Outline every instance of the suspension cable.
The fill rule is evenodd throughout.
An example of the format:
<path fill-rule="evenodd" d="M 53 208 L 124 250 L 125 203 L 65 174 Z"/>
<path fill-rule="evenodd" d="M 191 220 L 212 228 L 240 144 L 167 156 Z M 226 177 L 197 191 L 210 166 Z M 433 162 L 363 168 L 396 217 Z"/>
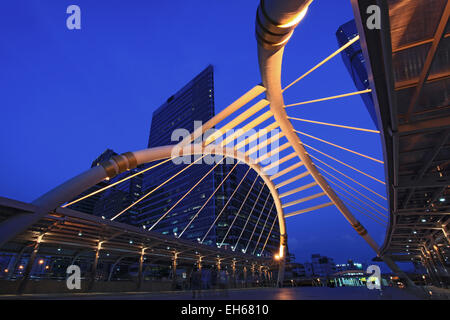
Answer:
<path fill-rule="evenodd" d="M 353 130 L 367 132 L 380 134 L 380 131 L 356 127 L 341 125 L 323 122 L 311 120 L 304 119 L 300 118 L 292 117 L 288 117 L 288 119 L 294 120 L 311 123 L 316 124 L 341 128 L 349 129 Z"/>
<path fill-rule="evenodd" d="M 114 220 L 128 210 L 146 198 L 154 192 L 169 182 L 177 176 L 183 172 L 196 163 L 203 159 L 206 155 L 207 154 L 205 154 L 184 168 L 167 180 L 165 181 L 157 187 L 153 189 L 136 201 L 126 208 L 124 209 L 111 219 L 111 221 Z"/>
<path fill-rule="evenodd" d="M 238 142 L 235 147 L 235 151 L 241 149 L 247 145 L 260 138 L 261 132 L 265 132 L 269 133 L 273 130 L 279 128 L 278 123 L 274 122 L 271 123 L 271 124 L 262 129 L 255 132 L 250 136 L 245 138 L 240 141 L 239 141 L 242 136 L 238 137 Z"/>
<path fill-rule="evenodd" d="M 303 105 L 319 102 L 337 99 L 351 96 L 355 95 L 366 94 L 364 93 L 369 93 L 373 90 L 369 89 L 364 90 L 355 92 L 354 92 L 338 95 L 328 97 L 317 99 L 301 102 L 287 105 L 284 107 L 289 107 Z"/>
<path fill-rule="evenodd" d="M 317 165 L 315 166 L 317 167 L 327 174 L 343 184 L 355 192 L 362 196 L 387 212 L 389 210 L 376 202 L 362 193 L 357 190 L 341 180 L 326 170 L 321 167 Z M 386 218 L 388 217 L 386 216 L 385 216 Z"/>
<path fill-rule="evenodd" d="M 359 35 L 358 35 L 344 45 L 329 56 L 323 60 L 304 74 L 292 82 L 281 91 L 283 92 L 314 71 L 330 60 L 344 50 L 350 46 L 355 42 L 359 40 Z"/>
<path fill-rule="evenodd" d="M 234 247 L 236 250 L 238 245 L 238 244 L 245 230 L 250 218 L 252 215 L 255 207 L 259 200 L 261 194 L 265 187 L 265 183 L 261 188 L 258 194 L 256 201 L 255 201 L 251 210 L 247 218 L 246 222 L 243 227 Z"/>
<path fill-rule="evenodd" d="M 372 176 L 345 163 L 323 152 L 318 150 L 311 146 L 307 145 L 307 144 L 302 142 L 303 145 L 335 161 L 350 168 L 355 171 L 359 172 L 359 173 L 364 175 L 384 185 L 386 183 Z"/>
<path fill-rule="evenodd" d="M 221 248 L 229 233 L 236 220 L 246 201 L 251 192 L 252 191 L 255 184 L 258 179 L 258 176 L 253 182 L 248 192 L 247 193 L 245 198 L 240 207 L 233 220 L 224 237 L 222 240 L 221 245 L 220 243 L 219 248 Z"/>
<path fill-rule="evenodd" d="M 214 165 L 200 180 L 183 195 L 169 210 L 165 213 L 148 229 L 149 231 L 151 230 L 163 219 L 190 193 L 194 189 L 214 170 L 225 158 L 224 157 Z"/>
<path fill-rule="evenodd" d="M 364 204 L 371 208 L 373 210 L 381 215 L 386 216 L 379 211 L 371 206 L 366 202 L 362 200 L 358 197 L 353 194 L 338 184 L 333 181 L 329 179 L 326 180 L 328 181 L 332 184 L 339 188 L 359 201 Z M 368 211 L 370 210 L 365 209 Z"/>
<path fill-rule="evenodd" d="M 130 179 L 134 177 L 161 165 L 175 158 L 169 158 L 152 166 L 136 173 L 126 177 L 116 182 L 102 188 L 82 197 L 77 199 L 62 206 L 62 208 L 64 208 L 90 197 L 96 194 L 104 191 L 114 186 Z"/>
<path fill-rule="evenodd" d="M 214 191 L 197 212 L 194 216 L 189 222 L 183 230 L 178 237 L 178 238 L 182 238 L 181 237 L 188 228 L 197 217 L 207 204 L 221 187 L 223 184 L 227 179 L 232 172 L 234 170 L 230 170 L 230 171 L 226 176 L 220 183 L 216 188 Z M 234 169 L 238 163 L 237 162 L 233 168 Z"/>
<path fill-rule="evenodd" d="M 266 207 L 267 203 L 268 200 L 271 194 L 270 191 L 267 196 L 262 209 L 260 213 L 258 218 L 251 235 L 247 243 L 247 245 L 245 249 L 244 253 L 246 253 L 248 248 L 250 244 L 256 229 L 258 225 L 262 215 Z"/>
<path fill-rule="evenodd" d="M 258 246 L 261 239 L 262 235 L 264 231 L 269 217 L 272 212 L 273 208 L 275 204 L 273 201 L 271 208 L 267 214 L 263 227 L 261 233 L 260 233 L 256 244 L 254 249 L 252 253 L 254 255 L 255 252 Z"/>
<path fill-rule="evenodd" d="M 277 217 L 279 216 L 275 215 L 274 220 L 271 227 L 268 235 L 265 242 L 263 247 L 261 251 L 260 250 L 260 254 L 261 256 L 263 252 L 269 239 L 276 221 L 277 221 Z"/>
<path fill-rule="evenodd" d="M 224 211 L 227 207 L 234 195 L 237 191 L 244 180 L 246 176 L 247 176 L 251 169 L 251 167 L 249 167 L 247 171 L 227 201 L 223 208 L 222 208 L 220 212 L 216 217 L 214 221 L 204 236 L 200 242 L 202 244 L 209 233 L 220 217 Z"/>
<path fill-rule="evenodd" d="M 305 133 L 294 129 L 295 132 L 308 137 L 327 144 L 343 150 L 360 156 L 379 163 L 384 164 L 384 162 L 380 160 L 374 158 L 363 154 L 352 150 L 341 146 L 330 142 Z"/>
<path fill-rule="evenodd" d="M 377 223 L 383 226 L 386 226 L 386 222 L 377 216 L 375 216 L 372 212 L 368 211 L 366 211 L 372 215 L 372 216 L 367 215 L 364 211 L 363 210 L 366 210 L 360 205 L 356 202 L 352 200 L 340 192 L 335 190 L 336 193 L 341 197 L 342 197 L 358 206 L 359 207 L 363 209 L 361 210 L 351 204 L 352 203 L 346 202 L 346 204 L 352 208 L 357 211 L 376 222 Z M 346 201 L 342 200 L 343 201 L 345 202 Z"/>
<path fill-rule="evenodd" d="M 379 194 L 370 188 L 360 183 L 354 179 L 345 174 L 331 166 L 326 163 L 325 162 L 310 154 L 309 156 L 319 162 L 330 168 L 345 177 L 357 184 L 369 191 L 378 196 L 384 200 L 387 201 L 387 198 Z"/>

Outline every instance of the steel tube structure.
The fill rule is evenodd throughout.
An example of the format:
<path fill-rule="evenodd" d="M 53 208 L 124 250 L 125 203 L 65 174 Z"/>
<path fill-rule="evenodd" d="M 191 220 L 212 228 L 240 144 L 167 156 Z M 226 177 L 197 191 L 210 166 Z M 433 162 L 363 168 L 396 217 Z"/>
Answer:
<path fill-rule="evenodd" d="M 179 144 L 174 146 L 167 146 L 145 149 L 135 152 L 129 152 L 119 155 L 113 157 L 109 160 L 102 163 L 71 179 L 48 192 L 34 201 L 33 204 L 39 207 L 38 211 L 32 214 L 25 214 L 17 215 L 5 221 L 0 224 L 0 247 L 20 233 L 25 231 L 28 227 L 42 218 L 51 211 L 70 201 L 87 189 L 108 178 L 111 178 L 121 173 L 134 168 L 140 165 L 177 156 L 196 155 L 202 155 L 209 154 L 232 158 L 246 164 L 256 172 L 262 179 L 269 189 L 274 201 L 278 214 L 280 233 L 285 235 L 286 229 L 282 205 L 276 188 L 274 184 L 264 172 L 261 166 L 254 162 L 254 160 L 243 153 L 239 152 L 232 148 L 225 148 L 212 145 L 206 147 L 202 145 L 186 145 L 182 148 Z M 284 238 L 280 239 L 281 246 L 285 245 Z"/>
<path fill-rule="evenodd" d="M 289 40 L 294 30 L 306 13 L 312 0 L 261 0 L 257 15 L 256 31 L 259 65 L 263 84 L 266 89 L 267 98 L 270 102 L 270 108 L 278 125 L 302 162 L 316 182 L 322 189 L 351 225 L 376 253 L 380 257 L 380 249 L 378 245 L 340 199 L 319 172 L 308 155 L 286 112 L 283 95 L 284 91 L 309 73 L 299 78 L 284 89 L 281 86 L 281 75 L 284 47 Z M 394 271 L 406 279 L 410 286 L 415 286 L 410 280 L 388 256 L 381 256 L 385 263 Z M 316 67 L 321 65 L 343 49 L 358 40 L 360 36 L 356 37 Z M 279 274 L 278 282 L 282 281 Z"/>
<path fill-rule="evenodd" d="M 308 153 L 305 148 L 311 149 L 336 161 L 380 183 L 385 183 L 302 142 L 298 133 L 375 161 L 381 163 L 381 161 L 294 129 L 291 120 L 295 120 L 362 131 L 376 132 L 377 131 L 297 118 L 288 117 L 284 101 L 283 92 L 358 40 L 360 36 L 356 37 L 299 78 L 283 89 L 281 83 L 282 62 L 285 47 L 297 26 L 305 15 L 312 0 L 261 0 L 256 17 L 256 28 L 257 48 L 262 84 L 254 87 L 176 145 L 151 148 L 117 155 L 60 185 L 32 202 L 39 209 L 33 213 L 25 213 L 16 215 L 0 223 L 0 247 L 60 206 L 66 204 L 84 191 L 104 180 L 111 178 L 140 165 L 162 160 L 168 161 L 179 157 L 195 155 L 217 155 L 226 158 L 232 158 L 254 170 L 268 188 L 273 199 L 279 223 L 280 235 L 278 286 L 283 284 L 287 242 L 285 218 L 316 210 L 334 204 L 351 225 L 376 253 L 380 257 L 380 250 L 377 244 L 334 191 L 319 170 L 326 171 L 314 165 L 312 158 L 321 161 Z M 282 132 L 245 150 L 245 146 L 259 137 L 256 133 L 246 138 L 245 133 L 270 119 L 271 124 L 264 124 L 266 129 L 280 128 Z M 330 202 L 291 212 L 285 216 L 283 209 L 323 196 L 328 196 Z M 281 198 L 318 185 L 324 191 L 283 204 Z M 277 190 L 309 175 L 315 181 L 279 195 Z M 269 170 L 298 156 L 298 162 L 272 175 L 268 174 Z M 279 141 L 282 137 L 284 143 L 259 156 L 255 153 L 273 141 Z M 369 92 L 368 90 L 294 104 L 292 106 Z M 290 148 L 289 154 L 264 167 L 262 163 Z M 265 91 L 267 97 L 261 99 L 240 114 L 241 108 Z M 221 129 L 213 133 L 201 142 L 197 142 L 207 130 L 213 129 L 220 124 Z M 387 257 L 382 257 L 395 272 L 401 273 L 400 269 Z M 287 173 L 291 172 L 303 166 L 306 170 L 287 177 Z M 244 126 L 229 136 L 225 135 L 227 130 L 236 129 L 240 125 Z M 227 148 L 226 146 L 235 140 L 239 143 L 235 146 Z M 268 108 L 252 121 L 252 117 L 265 108 Z M 361 186 L 385 199 L 379 194 L 357 182 Z M 329 167 L 355 182 L 356 181 L 327 165 Z M 276 221 L 276 217 L 269 232 L 269 237 Z M 177 174 L 182 174 L 191 164 L 185 169 L 180 170 Z M 364 197 L 381 207 L 377 203 L 360 193 Z M 162 186 L 171 180 L 162 181 Z M 219 185 L 209 199 L 216 193 Z M 183 231 L 190 226 L 191 220 Z M 331 175 L 347 186 L 343 181 Z M 255 154 L 255 159 L 249 156 Z M 168 212 L 157 221 L 164 218 Z M 202 207 L 194 218 L 201 212 Z M 128 208 L 118 214 L 125 212 Z M 267 243 L 266 239 L 263 249 Z"/>
<path fill-rule="evenodd" d="M 361 224 L 352 214 L 317 170 L 294 129 L 285 110 L 281 80 L 282 61 L 284 52 L 284 46 L 289 40 L 294 30 L 305 14 L 311 1 L 305 0 L 289 0 L 285 1 L 265 0 L 260 2 L 257 15 L 256 28 L 256 35 L 258 43 L 258 56 L 261 75 L 263 84 L 266 89 L 267 98 L 270 102 L 270 108 L 277 122 L 285 136 L 308 171 L 317 183 L 327 195 L 356 231 L 362 236 L 378 256 L 379 253 L 379 247 Z M 279 274 L 278 282 L 283 282 L 283 275 Z M 281 257 L 284 262 L 283 256 Z"/>

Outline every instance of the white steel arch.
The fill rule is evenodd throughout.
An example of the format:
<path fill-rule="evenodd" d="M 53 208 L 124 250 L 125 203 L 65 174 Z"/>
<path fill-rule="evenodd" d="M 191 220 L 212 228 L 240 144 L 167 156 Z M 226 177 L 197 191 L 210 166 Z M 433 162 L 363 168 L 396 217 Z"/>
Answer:
<path fill-rule="evenodd" d="M 266 90 L 267 98 L 270 102 L 270 108 L 279 126 L 300 159 L 316 182 L 353 227 L 366 241 L 378 255 L 379 253 L 379 247 L 367 232 L 367 231 L 348 209 L 345 205 L 335 193 L 326 180 L 322 177 L 310 158 L 286 113 L 281 82 L 282 63 L 284 51 L 284 47 L 289 40 L 294 30 L 305 15 L 312 0 L 292 0 L 282 1 L 268 0 L 264 1 L 262 0 L 258 8 L 256 28 L 256 32 L 258 43 L 258 56 L 262 80 Z"/>
<path fill-rule="evenodd" d="M 178 145 L 174 145 L 145 149 L 134 152 L 129 152 L 115 156 L 96 167 L 94 167 L 53 189 L 34 201 L 33 204 L 39 207 L 39 210 L 32 214 L 17 215 L 5 221 L 1 224 L 1 228 L 6 231 L 0 234 L 0 246 L 7 242 L 43 217 L 49 212 L 70 201 L 83 192 L 93 186 L 106 179 L 112 178 L 119 174 L 128 170 L 133 169 L 140 165 L 157 161 L 162 160 L 190 155 L 220 155 L 237 160 L 247 165 L 255 171 L 262 179 L 268 188 L 272 196 L 276 208 L 280 231 L 280 257 L 282 257 L 286 243 L 286 226 L 284 217 L 283 208 L 279 195 L 274 183 L 271 181 L 269 176 L 264 172 L 262 167 L 245 154 L 234 149 L 211 145 L 206 147 L 201 145 L 196 145 L 192 144 L 181 147 Z"/>
<path fill-rule="evenodd" d="M 115 156 L 110 160 L 77 176 L 45 194 L 33 202 L 41 209 L 33 214 L 16 215 L 0 224 L 0 247 L 52 210 L 71 200 L 90 187 L 109 177 L 113 177 L 120 173 L 146 163 L 170 158 L 181 148 L 182 152 L 176 155 L 215 154 L 239 160 L 254 169 L 269 188 L 275 203 L 280 229 L 280 269 L 278 281 L 282 283 L 287 240 L 285 218 L 331 205 L 335 205 L 354 228 L 379 255 L 378 246 L 316 168 L 294 128 L 285 110 L 283 91 L 307 74 L 282 89 L 281 82 L 282 60 L 285 46 L 299 22 L 303 19 L 312 0 L 261 0 L 256 19 L 256 35 L 258 42 L 258 55 L 263 85 L 255 86 L 175 146 L 166 146 L 126 153 Z M 258 126 L 264 124 L 266 130 L 281 129 L 279 134 L 251 148 L 247 152 L 239 150 L 258 138 L 257 133 L 240 143 L 238 138 Z M 326 195 L 332 201 L 284 215 L 284 208 Z M 281 198 L 318 185 L 323 190 L 315 195 L 282 204 Z M 257 158 L 252 158 L 251 154 L 259 150 L 274 140 L 280 141 L 283 137 L 287 142 Z M 278 189 L 290 184 L 308 175 L 314 178 L 313 182 L 279 194 Z M 300 158 L 297 163 L 272 175 L 268 175 L 269 170 L 296 157 Z M 292 149 L 291 153 L 266 166 L 261 163 L 274 154 L 281 155 L 282 151 Z M 207 131 L 214 128 L 222 122 L 223 126 L 200 143 L 192 144 Z M 308 74 L 356 41 L 357 37 L 308 72 Z M 242 112 L 242 108 L 265 91 L 267 98 L 261 99 Z M 321 99 L 315 101 L 371 92 L 366 90 L 354 93 Z M 245 122 L 245 125 L 231 135 L 224 136 L 228 130 L 236 129 Z M 307 170 L 292 177 L 287 174 L 293 174 L 295 170 L 303 167 Z M 232 147 L 226 147 L 233 141 L 239 142 Z M 274 184 L 275 179 L 280 182 Z"/>

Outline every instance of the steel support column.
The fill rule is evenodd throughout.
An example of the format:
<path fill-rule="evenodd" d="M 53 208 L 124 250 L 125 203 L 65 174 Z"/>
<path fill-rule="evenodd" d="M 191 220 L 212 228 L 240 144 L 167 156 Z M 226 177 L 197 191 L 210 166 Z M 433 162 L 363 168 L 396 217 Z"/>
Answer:
<path fill-rule="evenodd" d="M 16 259 L 12 267 L 9 271 L 9 273 L 7 279 L 10 280 L 11 280 L 15 273 L 22 259 L 23 255 L 25 251 L 29 246 L 27 245 L 21 249 L 17 255 Z"/>
<path fill-rule="evenodd" d="M 199 256 L 197 262 L 197 267 L 201 272 L 202 268 L 202 258 L 203 257 Z"/>
<path fill-rule="evenodd" d="M 178 252 L 175 251 L 173 254 L 172 261 L 172 289 L 176 290 L 177 278 L 177 266 Z"/>
<path fill-rule="evenodd" d="M 244 265 L 243 270 L 244 286 L 247 287 L 247 267 L 245 266 Z"/>
<path fill-rule="evenodd" d="M 43 234 L 38 237 L 36 242 L 35 243 L 29 260 L 25 269 L 23 277 L 19 284 L 17 289 L 17 293 L 20 294 L 24 293 L 35 261 L 40 245 L 41 242 L 44 235 Z"/>
<path fill-rule="evenodd" d="M 101 247 L 102 242 L 99 242 L 99 243 L 96 250 L 95 251 L 94 259 L 93 263 L 91 267 L 89 283 L 87 289 L 87 291 L 91 291 L 93 289 L 96 279 L 97 273 L 97 269 L 98 263 Z"/>
<path fill-rule="evenodd" d="M 141 254 L 139 258 L 139 265 L 137 283 L 137 287 L 138 291 L 140 291 L 142 287 L 143 279 L 143 265 L 145 253 L 145 249 L 144 247 L 141 251 Z"/>

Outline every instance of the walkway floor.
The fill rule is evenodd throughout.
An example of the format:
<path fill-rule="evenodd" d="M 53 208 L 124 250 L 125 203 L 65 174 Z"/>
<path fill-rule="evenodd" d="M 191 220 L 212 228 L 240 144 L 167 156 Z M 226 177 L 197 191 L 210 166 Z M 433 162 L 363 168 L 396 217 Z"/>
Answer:
<path fill-rule="evenodd" d="M 370 290 L 364 287 L 344 287 L 338 288 L 316 287 L 299 287 L 295 288 L 267 288 L 245 289 L 211 292 L 213 291 L 204 291 L 199 300 L 301 300 L 417 300 L 418 298 L 405 290 L 394 288 L 384 288 L 382 292 L 378 290 Z M 94 293 L 88 294 L 82 293 L 78 294 L 42 295 L 29 295 L 15 296 L 11 295 L 5 296 L 0 295 L 0 299 L 53 299 L 64 300 L 68 299 L 133 300 L 192 300 L 192 292 L 171 292 L 149 293 L 137 293 L 103 294 Z"/>

